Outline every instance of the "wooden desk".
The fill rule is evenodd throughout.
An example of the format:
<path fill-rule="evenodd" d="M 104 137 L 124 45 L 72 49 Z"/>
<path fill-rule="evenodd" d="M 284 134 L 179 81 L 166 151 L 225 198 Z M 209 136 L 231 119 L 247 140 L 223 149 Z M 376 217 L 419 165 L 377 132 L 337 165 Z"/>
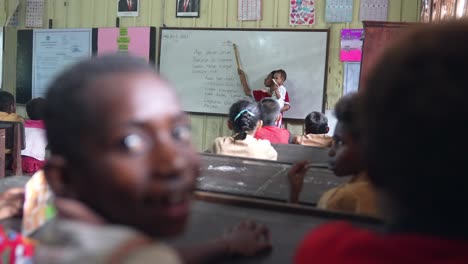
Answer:
<path fill-rule="evenodd" d="M 201 170 L 201 175 L 198 179 L 197 188 L 198 190 L 222 193 L 280 201 L 287 202 L 289 195 L 289 185 L 287 173 L 292 164 L 281 163 L 273 161 L 250 159 L 246 158 L 207 154 L 201 154 L 202 163 Z M 299 199 L 301 203 L 315 205 L 324 192 L 348 181 L 350 177 L 336 177 L 329 169 L 313 168 L 308 171 L 305 178 L 303 190 Z"/>
<path fill-rule="evenodd" d="M 25 176 L 10 176 L 12 177 L 7 177 L 0 179 L 0 193 L 2 193 L 6 191 L 8 189 L 17 187 L 21 188 L 25 186 L 27 182 L 31 177 Z"/>
<path fill-rule="evenodd" d="M 295 163 L 303 160 L 307 160 L 314 163 L 320 163 L 327 164 L 329 159 L 328 155 L 329 149 L 327 148 L 322 148 L 309 146 L 305 146 L 296 144 L 272 144 L 272 145 L 278 153 L 278 157 L 277 161 L 285 163 Z"/>
<path fill-rule="evenodd" d="M 292 263 L 293 257 L 298 245 L 307 233 L 321 224 L 329 221 L 342 220 L 346 220 L 364 228 L 377 229 L 381 229 L 381 223 L 374 219 L 351 215 L 332 213 L 308 207 L 300 206 L 287 206 L 283 203 L 268 202 L 264 205 L 263 202 L 257 203 L 251 199 L 233 197 L 233 201 L 227 196 L 219 198 L 209 194 L 207 198 L 203 193 L 201 198 L 199 194 L 197 200 L 193 202 L 191 215 L 186 232 L 176 239 L 169 241 L 170 244 L 181 245 L 199 244 L 200 242 L 209 240 L 218 237 L 225 229 L 238 223 L 243 220 L 248 219 L 254 220 L 267 226 L 270 230 L 273 249 L 269 254 L 253 258 L 236 259 L 224 262 L 222 263 Z"/>

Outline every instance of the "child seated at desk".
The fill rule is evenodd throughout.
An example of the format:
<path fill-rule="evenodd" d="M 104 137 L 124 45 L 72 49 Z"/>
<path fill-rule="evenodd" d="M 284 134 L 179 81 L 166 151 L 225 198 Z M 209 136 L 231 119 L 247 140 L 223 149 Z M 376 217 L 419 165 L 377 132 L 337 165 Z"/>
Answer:
<path fill-rule="evenodd" d="M 325 209 L 336 210 L 368 215 L 377 216 L 376 201 L 376 196 L 374 188 L 369 181 L 365 170 L 359 143 L 361 138 L 361 134 L 358 126 L 357 107 L 358 109 L 359 98 L 357 94 L 352 94 L 341 98 L 335 107 L 335 113 L 337 122 L 333 138 L 334 143 L 332 147 L 329 151 L 330 161 L 330 167 L 336 176 L 344 176 L 353 175 L 349 182 L 325 192 L 318 202 L 317 207 Z M 292 202 L 297 202 L 299 194 L 302 188 L 302 182 L 306 171 L 301 167 L 305 163 L 300 163 L 301 166 L 294 165 L 289 174 L 291 178 L 291 197 Z M 297 168 L 301 171 L 296 174 L 294 173 Z"/>
<path fill-rule="evenodd" d="M 28 173 L 34 173 L 43 167 L 45 163 L 45 161 L 47 142 L 45 132 L 45 126 L 43 120 L 43 112 L 45 107 L 46 101 L 44 98 L 36 98 L 29 101 L 26 105 L 26 109 L 29 119 L 25 120 L 24 124 L 25 128 L 25 138 L 26 148 L 21 152 L 22 158 L 22 171 Z"/>
<path fill-rule="evenodd" d="M 260 103 L 260 107 L 263 125 L 258 129 L 255 134 L 255 138 L 260 139 L 269 140 L 273 144 L 288 144 L 290 140 L 290 132 L 284 128 L 280 128 L 276 126 L 276 122 L 281 118 L 280 107 L 278 101 L 272 98 L 263 98 Z"/>
<path fill-rule="evenodd" d="M 326 148 L 332 146 L 332 137 L 328 136 L 327 134 L 329 131 L 328 121 L 327 117 L 323 114 L 319 112 L 313 112 L 309 113 L 306 117 L 304 121 L 305 125 L 305 135 L 295 136 L 292 141 L 293 144 L 299 144 L 307 146 L 322 147 Z"/>
<path fill-rule="evenodd" d="M 40 242 L 36 252 L 36 263 L 180 263 L 180 257 L 174 249 L 157 242 L 156 238 L 176 236 L 184 230 L 190 211 L 190 199 L 199 171 L 199 160 L 192 144 L 189 121 L 182 109 L 171 86 L 154 74 L 154 69 L 141 59 L 128 56 L 104 56 L 83 61 L 60 74 L 48 88 L 45 121 L 51 154 L 44 169 L 46 179 L 55 196 L 55 204 L 59 217 L 43 226 L 34 237 Z M 246 223 L 233 229 L 220 238 L 208 243 L 201 243 L 197 248 L 181 252 L 185 262 L 201 262 L 233 255 L 254 255 L 270 246 L 266 228 L 258 224 Z"/>
<path fill-rule="evenodd" d="M 14 96 L 10 93 L 6 91 L 0 91 L 0 121 L 19 122 L 24 122 L 23 118 L 16 114 L 16 106 Z"/>
<path fill-rule="evenodd" d="M 382 232 L 363 230 L 346 223 L 331 223 L 313 230 L 300 245 L 294 263 L 400 263 L 404 264 L 417 263 L 442 264 L 468 263 L 468 194 L 467 160 L 466 151 L 468 144 L 463 140 L 441 140 L 441 135 L 446 135 L 448 126 L 457 135 L 468 135 L 468 106 L 466 102 L 468 95 L 468 21 L 424 25 L 408 31 L 403 39 L 386 51 L 369 74 L 366 82 L 359 114 L 362 119 L 362 146 L 370 181 L 377 187 L 380 209 L 383 214 L 386 230 Z"/>
<path fill-rule="evenodd" d="M 234 131 L 234 135 L 226 137 L 219 137 L 215 139 L 211 148 L 208 152 L 225 155 L 246 157 L 251 158 L 273 160 L 277 160 L 277 153 L 269 141 L 254 138 L 255 133 L 262 125 L 260 108 L 257 103 L 245 100 L 241 100 L 231 105 L 229 112 L 228 128 Z"/>

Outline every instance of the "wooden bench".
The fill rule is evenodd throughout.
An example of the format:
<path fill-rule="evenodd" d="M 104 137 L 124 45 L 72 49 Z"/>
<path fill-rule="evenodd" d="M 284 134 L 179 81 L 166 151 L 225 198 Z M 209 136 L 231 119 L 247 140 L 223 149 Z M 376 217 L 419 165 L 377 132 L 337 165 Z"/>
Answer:
<path fill-rule="evenodd" d="M 12 163 L 13 175 L 19 176 L 22 175 L 22 165 L 21 150 L 25 148 L 25 138 L 24 127 L 23 123 L 19 122 L 14 122 L 0 121 L 0 178 L 5 177 L 5 170 L 7 169 L 5 164 L 6 162 L 5 154 L 7 149 L 11 150 Z"/>
<path fill-rule="evenodd" d="M 287 173 L 292 164 L 271 161 L 202 153 L 200 156 L 202 161 L 201 172 L 200 176 L 197 181 L 197 190 L 206 191 L 251 197 L 286 202 L 289 197 L 289 185 Z M 348 181 L 350 177 L 336 177 L 330 170 L 323 168 L 310 168 L 305 177 L 303 190 L 300 196 L 299 201 L 306 204 L 315 205 L 324 192 Z"/>
<path fill-rule="evenodd" d="M 329 221 L 344 220 L 365 229 L 378 230 L 382 229 L 382 223 L 378 220 L 372 218 L 340 213 L 336 213 L 303 206 L 295 206 L 282 203 L 224 195 L 196 192 L 188 225 L 185 231 L 180 237 L 166 241 L 174 245 L 194 245 L 220 236 L 224 230 L 246 219 L 250 219 L 265 225 L 269 228 L 273 250 L 267 254 L 253 258 L 237 258 L 221 263 L 292 263 L 296 249 L 306 234 L 318 226 Z"/>
<path fill-rule="evenodd" d="M 278 153 L 278 157 L 277 161 L 279 162 L 288 163 L 292 164 L 303 160 L 307 160 L 314 163 L 327 164 L 329 159 L 328 153 L 330 149 L 326 148 L 322 148 L 309 146 L 305 146 L 296 144 L 272 144 L 272 145 Z"/>

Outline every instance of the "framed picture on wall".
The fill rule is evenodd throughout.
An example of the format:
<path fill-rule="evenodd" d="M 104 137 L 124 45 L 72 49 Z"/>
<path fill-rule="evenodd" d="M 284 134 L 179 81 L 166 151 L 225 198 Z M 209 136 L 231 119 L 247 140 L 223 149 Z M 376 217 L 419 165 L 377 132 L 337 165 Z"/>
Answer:
<path fill-rule="evenodd" d="M 121 17 L 124 16 L 137 16 L 139 15 L 139 11 L 140 5 L 139 0 L 118 0 L 118 12 L 117 16 Z"/>
<path fill-rule="evenodd" d="M 199 17 L 200 0 L 175 0 L 176 4 L 176 17 Z"/>

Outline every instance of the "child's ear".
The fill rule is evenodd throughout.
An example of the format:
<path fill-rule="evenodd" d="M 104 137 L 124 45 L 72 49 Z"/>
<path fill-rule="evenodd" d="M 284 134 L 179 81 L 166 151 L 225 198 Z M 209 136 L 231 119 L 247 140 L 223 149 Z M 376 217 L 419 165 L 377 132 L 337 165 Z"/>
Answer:
<path fill-rule="evenodd" d="M 67 164 L 66 160 L 62 157 L 57 155 L 51 155 L 48 160 L 45 166 L 44 165 L 44 170 L 45 176 L 49 185 L 54 193 L 58 196 L 67 197 L 73 196 L 73 191 L 69 187 L 66 173 L 67 169 Z"/>
<path fill-rule="evenodd" d="M 257 123 L 257 125 L 256 129 L 259 129 L 263 127 L 263 120 L 259 120 Z"/>
<path fill-rule="evenodd" d="M 229 120 L 228 119 L 227 124 L 228 128 L 231 130 L 233 130 L 233 125 L 231 121 Z"/>
<path fill-rule="evenodd" d="M 327 131 L 323 134 L 327 134 L 329 131 L 330 129 L 327 125 L 326 130 Z"/>

